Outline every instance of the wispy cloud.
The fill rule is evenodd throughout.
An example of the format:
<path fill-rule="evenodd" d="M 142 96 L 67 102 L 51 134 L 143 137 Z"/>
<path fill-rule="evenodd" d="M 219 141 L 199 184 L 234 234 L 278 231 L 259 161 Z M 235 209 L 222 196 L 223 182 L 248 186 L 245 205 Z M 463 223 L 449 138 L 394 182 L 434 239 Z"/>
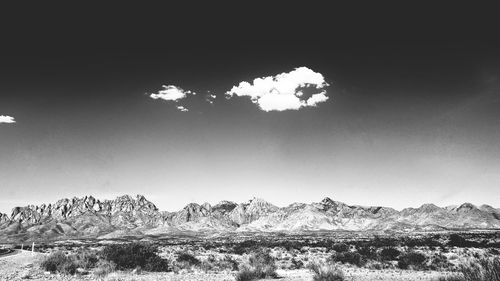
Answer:
<path fill-rule="evenodd" d="M 329 86 L 322 74 L 314 71 L 306 67 L 299 67 L 287 73 L 282 73 L 274 76 L 270 76 L 254 79 L 252 84 L 246 81 L 240 82 L 238 86 L 233 86 L 231 90 L 225 93 L 229 99 L 234 96 L 248 97 L 264 111 L 273 111 L 296 110 L 306 107 L 312 107 L 329 99 L 324 88 Z M 303 91 L 305 88 L 311 88 L 319 92 L 307 98 Z"/>
<path fill-rule="evenodd" d="M 180 100 L 187 98 L 188 96 L 192 96 L 196 95 L 196 93 L 188 90 L 183 90 L 182 88 L 172 85 L 162 85 L 163 89 L 158 91 L 157 93 L 152 93 L 148 95 L 153 99 L 159 99 L 172 102 L 177 102 Z M 188 109 L 183 106 L 176 106 L 176 108 L 182 111 L 188 111 Z"/>
<path fill-rule="evenodd" d="M 183 112 L 185 112 L 190 111 L 188 109 L 183 106 L 177 106 L 176 108 Z"/>
<path fill-rule="evenodd" d="M 14 117 L 4 115 L 0 115 L 0 123 L 16 123 L 16 120 L 15 122 Z"/>

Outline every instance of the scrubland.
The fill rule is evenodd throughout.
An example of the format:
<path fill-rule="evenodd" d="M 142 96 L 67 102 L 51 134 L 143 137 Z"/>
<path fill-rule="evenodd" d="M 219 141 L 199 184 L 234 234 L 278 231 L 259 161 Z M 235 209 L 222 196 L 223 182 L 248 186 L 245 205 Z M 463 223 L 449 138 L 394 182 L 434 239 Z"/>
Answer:
<path fill-rule="evenodd" d="M 500 232 L 483 233 L 427 233 L 416 235 L 360 235 L 348 234 L 335 236 L 317 235 L 255 234 L 201 237 L 178 237 L 98 241 L 69 241 L 42 244 L 37 247 L 38 253 L 21 252 L 16 255 L 0 257 L 0 280 L 32 279 L 37 280 L 234 280 L 239 281 L 262 280 L 299 280 L 332 281 L 355 280 L 361 281 L 384 280 L 476 281 L 500 281 Z M 4 249 L 18 247 L 18 245 L 4 245 Z"/>

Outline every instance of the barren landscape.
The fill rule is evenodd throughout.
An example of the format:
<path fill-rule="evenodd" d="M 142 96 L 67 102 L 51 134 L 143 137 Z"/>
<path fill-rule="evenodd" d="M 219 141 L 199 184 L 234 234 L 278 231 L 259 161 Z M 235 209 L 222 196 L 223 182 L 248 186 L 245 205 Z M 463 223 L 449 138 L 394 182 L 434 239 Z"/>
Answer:
<path fill-rule="evenodd" d="M 259 281 L 500 281 L 500 38 L 498 34 L 498 9 L 483 2 L 399 1 L 296 1 L 161 1 L 158 6 L 147 2 L 73 1 L 3 1 L 0 27 L 0 281 L 26 280 L 59 281 Z"/>
<path fill-rule="evenodd" d="M 214 206 L 192 203 L 176 213 L 160 212 L 153 203 L 138 194 L 137 198 L 122 196 L 114 200 L 100 201 L 90 197 L 61 200 L 54 204 L 13 208 L 11 216 L 5 215 L 0 232 L 3 238 L 0 274 L 5 280 L 31 279 L 52 280 L 231 280 L 242 281 L 264 279 L 295 280 L 367 280 L 430 280 L 487 280 L 483 279 L 466 279 L 469 270 L 498 272 L 500 252 L 499 210 L 488 206 L 477 207 L 468 203 L 443 208 L 430 204 L 398 211 L 390 208 L 352 206 L 326 198 L 319 203 L 305 204 L 296 203 L 284 208 L 277 207 L 261 199 L 254 199 L 240 204 L 224 201 Z"/>

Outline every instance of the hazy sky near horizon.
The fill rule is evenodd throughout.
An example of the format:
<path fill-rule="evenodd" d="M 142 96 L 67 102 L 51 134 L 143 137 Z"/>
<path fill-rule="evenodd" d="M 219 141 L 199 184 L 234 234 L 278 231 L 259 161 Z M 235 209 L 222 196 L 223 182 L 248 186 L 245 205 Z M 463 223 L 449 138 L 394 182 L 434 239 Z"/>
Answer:
<path fill-rule="evenodd" d="M 391 206 L 399 209 L 430 202 L 445 205 L 469 202 L 500 207 L 500 92 L 500 56 L 497 43 L 465 38 L 452 39 L 416 38 L 400 40 L 396 37 L 374 39 L 343 40 L 339 37 L 277 38 L 270 35 L 243 38 L 225 33 L 208 41 L 201 35 L 189 41 L 151 36 L 151 41 L 140 40 L 129 45 L 118 39 L 98 40 L 108 37 L 104 31 L 84 40 L 73 34 L 69 43 L 53 34 L 36 41 L 41 45 L 33 46 L 24 41 L 2 52 L 0 68 L 0 115 L 13 117 L 16 123 L 0 123 L 0 212 L 9 213 L 14 206 L 55 202 L 59 198 L 88 195 L 109 199 L 125 194 L 143 194 L 162 210 L 175 211 L 192 202 L 244 201 L 258 196 L 282 207 L 295 202 L 316 202 L 327 196 L 350 204 Z M 226 98 L 225 93 L 241 82 L 292 71 L 298 67 L 306 67 L 322 75 L 329 86 L 325 88 L 329 99 L 314 106 L 282 111 L 264 111 L 246 97 Z M 188 112 L 177 110 L 175 103 L 149 97 L 163 86 L 172 85 L 198 93 L 184 102 Z M 101 27 L 97 25 L 78 29 L 94 31 Z M 212 104 L 205 100 L 208 94 L 216 95 Z"/>

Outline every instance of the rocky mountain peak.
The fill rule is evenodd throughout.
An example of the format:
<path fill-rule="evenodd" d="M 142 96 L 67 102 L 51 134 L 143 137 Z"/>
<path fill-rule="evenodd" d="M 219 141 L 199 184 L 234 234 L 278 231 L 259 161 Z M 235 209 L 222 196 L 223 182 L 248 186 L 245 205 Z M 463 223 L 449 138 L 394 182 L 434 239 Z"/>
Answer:
<path fill-rule="evenodd" d="M 216 205 L 191 203 L 176 212 L 160 212 L 154 204 L 141 195 L 134 196 L 124 195 L 112 200 L 99 200 L 91 196 L 68 198 L 61 199 L 52 204 L 31 205 L 13 208 L 11 215 L 0 214 L 0 240 L 17 239 L 21 236 L 31 238 L 76 237 L 108 235 L 124 235 L 131 231 L 135 233 L 158 233 L 189 230 L 194 231 L 206 230 L 225 231 L 270 231 L 359 230 L 382 230 L 409 231 L 437 225 L 443 228 L 500 228 L 500 210 L 484 204 L 479 208 L 469 203 L 465 203 L 460 206 L 441 208 L 433 204 L 425 204 L 417 208 L 407 208 L 400 211 L 386 207 L 349 205 L 326 197 L 318 203 L 295 203 L 285 207 L 278 207 L 260 198 L 253 198 L 246 202 L 238 204 L 230 201 L 222 201 Z"/>
<path fill-rule="evenodd" d="M 0 224 L 6 222 L 10 220 L 8 215 L 3 213 L 0 213 Z"/>
<path fill-rule="evenodd" d="M 331 199 L 332 198 L 326 197 L 322 200 L 321 200 L 320 204 L 326 205 L 328 206 L 336 204 L 334 203 L 336 202 Z"/>
<path fill-rule="evenodd" d="M 426 203 L 419 207 L 418 209 L 425 212 L 429 212 L 441 210 L 443 208 L 441 208 L 434 204 L 430 203 Z"/>
<path fill-rule="evenodd" d="M 457 212 L 467 212 L 479 209 L 473 204 L 467 202 L 465 203 L 464 203 L 458 207 L 456 209 Z"/>

